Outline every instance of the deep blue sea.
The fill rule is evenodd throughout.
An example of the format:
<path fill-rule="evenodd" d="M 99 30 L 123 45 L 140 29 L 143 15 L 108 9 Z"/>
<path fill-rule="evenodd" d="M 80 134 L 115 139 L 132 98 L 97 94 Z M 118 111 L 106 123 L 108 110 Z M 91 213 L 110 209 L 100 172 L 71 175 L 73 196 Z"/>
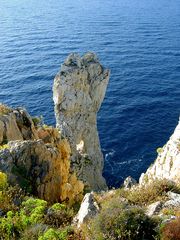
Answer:
<path fill-rule="evenodd" d="M 100 139 L 105 159 L 104 176 L 110 186 L 119 186 L 124 178 L 130 175 L 136 179 L 156 159 L 156 148 L 164 145 L 173 131 L 178 121 L 180 110 L 180 0 L 70 0 L 0 0 L 0 101 L 12 106 L 25 106 L 32 115 L 43 115 L 47 124 L 55 124 L 52 97 L 52 90 L 53 79 L 61 64 L 69 53 L 74 52 L 82 54 L 88 51 L 93 51 L 97 53 L 103 65 L 111 69 L 111 76 L 106 96 L 98 116 L 98 124 Z"/>

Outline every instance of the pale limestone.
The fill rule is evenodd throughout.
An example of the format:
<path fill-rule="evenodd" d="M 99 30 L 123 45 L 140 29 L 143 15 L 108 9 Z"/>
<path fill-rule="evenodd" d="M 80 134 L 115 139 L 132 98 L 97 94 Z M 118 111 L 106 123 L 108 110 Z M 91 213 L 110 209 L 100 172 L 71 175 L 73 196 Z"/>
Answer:
<path fill-rule="evenodd" d="M 158 214 L 161 209 L 163 204 L 162 203 L 161 201 L 156 201 L 158 202 L 155 202 L 149 205 L 146 210 L 146 214 L 150 217 L 156 214 Z"/>
<path fill-rule="evenodd" d="M 70 54 L 69 56 L 62 65 L 60 71 L 55 77 L 53 89 L 53 98 L 55 106 L 55 111 L 57 126 L 60 130 L 62 135 L 67 138 L 70 143 L 72 151 L 71 166 L 81 180 L 93 190 L 99 190 L 106 189 L 106 184 L 105 180 L 102 176 L 103 165 L 104 161 L 100 146 L 97 128 L 97 113 L 99 110 L 105 94 L 110 75 L 109 70 L 103 68 L 94 53 L 87 53 L 82 58 L 76 54 Z"/>
<path fill-rule="evenodd" d="M 155 161 L 153 165 L 148 168 L 147 172 L 142 174 L 139 180 L 140 185 L 141 184 L 145 184 L 156 179 L 166 179 L 179 185 L 180 183 L 180 120 L 174 132 L 167 143 L 164 146 L 158 155 L 157 159 Z"/>
<path fill-rule="evenodd" d="M 26 110 L 22 108 L 18 108 L 16 109 L 11 109 L 11 111 L 5 114 L 1 114 L 0 117 L 0 144 L 2 144 L 6 143 L 10 141 L 19 140 L 38 139 L 38 136 L 33 122 L 30 116 Z"/>
<path fill-rule="evenodd" d="M 96 201 L 95 202 L 93 193 L 87 193 L 84 197 L 79 210 L 77 214 L 73 220 L 74 224 L 79 228 L 81 227 L 81 225 L 91 218 L 95 216 L 99 213 L 100 210 L 98 205 Z"/>

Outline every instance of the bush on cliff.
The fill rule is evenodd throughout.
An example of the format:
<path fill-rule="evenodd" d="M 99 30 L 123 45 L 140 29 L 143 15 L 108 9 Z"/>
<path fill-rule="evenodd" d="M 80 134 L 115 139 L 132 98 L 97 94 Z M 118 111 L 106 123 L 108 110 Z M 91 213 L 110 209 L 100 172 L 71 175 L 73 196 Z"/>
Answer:
<path fill-rule="evenodd" d="M 72 222 L 73 218 L 74 214 L 75 216 L 73 209 L 64 205 L 64 204 L 57 203 L 55 204 L 49 208 L 44 218 L 44 223 L 50 226 L 58 228 L 59 227 L 66 226 L 68 225 Z"/>
<path fill-rule="evenodd" d="M 118 239 L 125 240 L 154 239 L 153 235 L 154 236 L 157 234 L 156 229 L 158 222 L 157 220 L 152 219 L 145 215 L 144 211 L 140 208 L 130 206 L 125 203 L 121 203 L 118 199 L 113 199 L 108 203 L 104 205 L 99 215 L 89 222 L 85 228 L 85 235 L 89 235 L 90 239 L 107 240 L 114 240 Z"/>
<path fill-rule="evenodd" d="M 9 211 L 17 211 L 24 198 L 25 194 L 25 193 L 18 185 L 12 186 L 9 185 L 7 181 L 7 175 L 4 173 L 0 172 L 0 208 L 1 212 L 6 213 Z"/>
<path fill-rule="evenodd" d="M 81 239 L 75 237 L 75 233 L 68 227 L 70 224 L 75 213 L 72 208 L 68 207 L 64 204 L 57 203 L 49 207 L 49 203 L 43 200 L 32 197 L 26 196 L 24 192 L 20 187 L 16 186 L 9 186 L 7 181 L 7 177 L 5 173 L 0 173 L 0 235 L 0 239 L 7 240 L 24 239 L 28 240 L 31 235 L 31 239 L 49 240 L 51 239 L 58 240 L 62 240 L 69 239 L 72 235 L 72 239 Z M 60 227 L 62 229 L 56 229 Z"/>
<path fill-rule="evenodd" d="M 137 188 L 133 188 L 127 191 L 123 189 L 121 189 L 117 190 L 117 195 L 124 197 L 132 204 L 136 204 L 138 205 L 145 206 L 159 200 L 165 200 L 166 198 L 166 193 L 169 191 L 171 191 L 179 193 L 180 191 L 180 189 L 175 185 L 171 182 L 165 179 L 161 180 L 157 180 L 150 183 L 146 185 L 135 187 Z"/>
<path fill-rule="evenodd" d="M 36 199 L 31 197 L 24 201 L 22 203 L 18 211 L 8 211 L 4 216 L 0 217 L 0 235 L 6 240 L 18 239 L 22 238 L 23 239 L 27 239 L 28 234 L 32 235 L 32 239 L 48 240 L 52 239 L 56 240 L 64 240 L 68 238 L 68 236 L 74 234 L 69 228 L 67 228 L 71 221 L 73 216 L 73 212 L 69 208 L 65 207 L 58 209 L 56 203 L 56 207 L 48 208 L 50 213 L 52 210 L 51 217 L 53 218 L 49 218 L 49 215 L 47 207 L 48 203 L 45 201 L 40 199 Z M 56 229 L 60 227 L 62 229 Z M 58 204 L 59 206 L 62 204 Z"/>

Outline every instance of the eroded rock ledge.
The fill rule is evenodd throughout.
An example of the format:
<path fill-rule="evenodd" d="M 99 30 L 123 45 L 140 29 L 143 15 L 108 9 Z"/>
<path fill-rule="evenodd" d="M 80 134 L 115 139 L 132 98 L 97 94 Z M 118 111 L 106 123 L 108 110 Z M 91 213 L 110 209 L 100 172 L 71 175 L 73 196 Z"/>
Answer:
<path fill-rule="evenodd" d="M 87 53 L 82 57 L 76 54 L 70 54 L 63 64 L 62 64 L 60 72 L 55 76 L 53 91 L 53 96 L 55 107 L 55 111 L 57 126 L 60 130 L 62 135 L 66 137 L 70 143 L 72 151 L 71 164 L 72 168 L 77 174 L 79 178 L 85 182 L 87 186 L 94 190 L 99 190 L 106 189 L 106 182 L 102 176 L 103 162 L 103 157 L 100 146 L 97 128 L 97 113 L 99 110 L 104 97 L 109 79 L 110 72 L 101 65 L 95 54 L 91 53 Z"/>

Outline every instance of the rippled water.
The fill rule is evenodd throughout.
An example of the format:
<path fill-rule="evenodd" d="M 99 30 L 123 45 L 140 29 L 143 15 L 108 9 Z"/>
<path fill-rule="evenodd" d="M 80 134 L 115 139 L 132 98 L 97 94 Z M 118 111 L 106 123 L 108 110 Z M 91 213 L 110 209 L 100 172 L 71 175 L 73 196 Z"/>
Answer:
<path fill-rule="evenodd" d="M 74 0 L 70 1 L 44 0 L 40 1 L 30 0 L 0 0 L 0 101 L 13 106 L 25 106 L 32 115 L 44 115 L 47 124 L 55 124 L 53 109 L 52 94 L 51 90 L 54 77 L 66 56 L 71 52 L 83 53 L 89 50 L 96 52 L 104 65 L 111 69 L 111 77 L 105 100 L 99 113 L 98 122 L 101 143 L 105 158 L 105 165 L 104 174 L 110 186 L 118 186 L 128 174 L 138 179 L 141 172 L 145 170 L 156 157 L 155 149 L 165 143 L 172 132 L 177 123 L 180 111 L 180 0 L 174 0 L 92 0 Z"/>

